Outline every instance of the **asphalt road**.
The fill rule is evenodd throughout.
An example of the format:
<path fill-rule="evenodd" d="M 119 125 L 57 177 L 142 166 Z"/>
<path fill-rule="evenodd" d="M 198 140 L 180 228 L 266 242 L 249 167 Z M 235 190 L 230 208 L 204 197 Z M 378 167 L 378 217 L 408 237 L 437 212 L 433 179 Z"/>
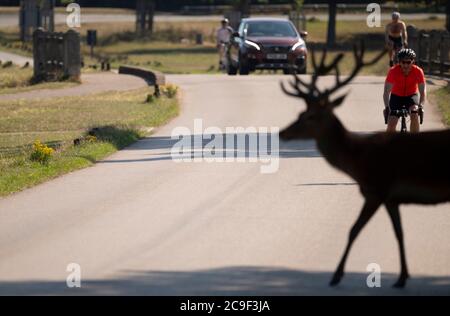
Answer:
<path fill-rule="evenodd" d="M 33 66 L 34 62 L 33 63 L 33 58 L 26 57 L 11 53 L 0 51 L 0 60 L 3 63 L 10 61 L 17 65 L 22 66 L 23 66 L 28 62 L 31 67 Z"/>
<path fill-rule="evenodd" d="M 450 203 L 434 206 L 401 206 L 403 220 L 407 257 L 412 278 L 404 290 L 395 290 L 390 287 L 397 277 L 399 262 L 397 244 L 386 211 L 381 208 L 356 241 L 347 263 L 347 274 L 337 288 L 328 288 L 328 283 L 344 248 L 349 229 L 359 213 L 363 201 L 355 184 L 350 178 L 329 166 L 311 141 L 298 141 L 280 144 L 279 170 L 271 174 L 260 173 L 261 162 L 173 162 L 170 153 L 175 141 L 170 138 L 173 128 L 184 126 L 193 131 L 194 119 L 203 118 L 203 128 L 214 126 L 224 132 L 226 127 L 282 127 L 291 122 L 304 107 L 302 101 L 282 95 L 278 82 L 289 79 L 285 76 L 267 76 L 229 77 L 221 75 L 172 75 L 167 80 L 182 86 L 182 114 L 149 137 L 89 168 L 72 173 L 33 188 L 0 200 L 0 294 L 62 294 L 237 295 L 299 295 L 308 294 L 331 295 L 364 294 L 377 295 L 450 294 Z M 338 115 L 350 130 L 360 133 L 369 133 L 385 128 L 381 115 L 383 78 L 359 76 L 350 87 L 351 92 L 344 105 L 339 108 Z M 382 273 L 381 289 L 366 287 L 367 267 L 370 263 L 379 263 Z M 76 262 L 81 268 L 81 288 L 66 287 L 67 265 Z M 427 106 L 425 129 L 439 129 L 443 127 L 434 109 Z M 322 78 L 322 84 L 333 82 L 331 77 Z"/>

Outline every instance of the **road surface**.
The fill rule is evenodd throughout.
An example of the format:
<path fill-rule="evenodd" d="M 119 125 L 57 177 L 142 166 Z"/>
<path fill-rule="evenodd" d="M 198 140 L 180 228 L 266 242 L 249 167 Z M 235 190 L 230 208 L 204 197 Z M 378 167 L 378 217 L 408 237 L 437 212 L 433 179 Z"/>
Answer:
<path fill-rule="evenodd" d="M 4 62 L 2 63 L 10 61 L 17 65 L 22 66 L 24 66 L 27 62 L 32 67 L 34 63 L 33 60 L 33 58 L 23 56 L 16 54 L 0 51 L 0 61 Z"/>
<path fill-rule="evenodd" d="M 223 131 L 228 127 L 283 127 L 292 121 L 304 107 L 302 101 L 283 95 L 278 84 L 289 77 L 272 75 L 268 76 L 229 77 L 221 75 L 171 75 L 168 80 L 182 87 L 182 106 L 181 115 L 149 137 L 95 165 L 0 200 L 0 294 L 34 294 L 95 295 L 99 294 L 198 295 L 335 295 L 360 294 L 379 295 L 450 294 L 450 203 L 433 206 L 402 206 L 406 251 L 412 278 L 404 290 L 390 289 L 400 271 L 397 245 L 386 210 L 380 209 L 356 241 L 349 257 L 346 276 L 337 288 L 329 288 L 328 283 L 345 246 L 348 232 L 359 212 L 363 202 L 356 185 L 349 177 L 329 166 L 311 141 L 297 141 L 280 144 L 280 163 L 278 173 L 262 174 L 258 162 L 195 162 L 175 163 L 169 154 L 175 141 L 170 138 L 173 128 L 184 126 L 193 131 L 194 119 L 203 118 L 203 128 L 214 126 Z M 381 114 L 383 77 L 358 77 L 351 86 L 351 93 L 337 113 L 348 128 L 358 133 L 368 133 L 385 128 Z M 366 267 L 372 263 L 380 264 L 382 275 L 381 288 L 368 288 Z M 71 262 L 81 266 L 81 288 L 67 288 L 66 280 L 70 273 L 65 270 Z M 432 107 L 427 107 L 424 129 L 442 129 L 440 119 Z M 330 84 L 334 79 L 325 76 L 321 84 Z"/>

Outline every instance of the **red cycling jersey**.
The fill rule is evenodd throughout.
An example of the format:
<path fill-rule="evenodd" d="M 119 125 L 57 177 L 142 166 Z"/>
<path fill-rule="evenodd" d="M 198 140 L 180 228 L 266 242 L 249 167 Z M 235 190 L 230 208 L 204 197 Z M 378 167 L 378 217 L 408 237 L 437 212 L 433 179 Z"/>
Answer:
<path fill-rule="evenodd" d="M 400 65 L 394 65 L 389 71 L 386 80 L 386 82 L 393 85 L 391 93 L 398 96 L 410 96 L 418 92 L 418 85 L 425 82 L 424 74 L 422 69 L 416 65 L 412 65 L 410 73 L 406 76 L 404 75 Z"/>

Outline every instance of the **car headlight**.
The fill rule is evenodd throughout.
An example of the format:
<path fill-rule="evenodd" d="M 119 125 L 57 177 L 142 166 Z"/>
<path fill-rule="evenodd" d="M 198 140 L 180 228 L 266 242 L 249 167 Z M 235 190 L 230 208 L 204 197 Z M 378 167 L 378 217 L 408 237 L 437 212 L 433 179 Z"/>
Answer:
<path fill-rule="evenodd" d="M 258 50 L 259 51 L 261 50 L 260 46 L 257 44 L 249 40 L 245 40 L 245 44 Z"/>
<path fill-rule="evenodd" d="M 291 49 L 291 51 L 294 51 L 299 48 L 302 49 L 306 49 L 306 46 L 304 42 L 297 42 L 296 45 L 295 43 Z"/>

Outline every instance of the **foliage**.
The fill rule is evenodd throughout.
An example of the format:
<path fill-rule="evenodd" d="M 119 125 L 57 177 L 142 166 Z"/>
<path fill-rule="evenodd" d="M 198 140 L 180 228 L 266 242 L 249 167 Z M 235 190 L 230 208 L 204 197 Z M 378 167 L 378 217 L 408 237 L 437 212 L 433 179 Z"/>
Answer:
<path fill-rule="evenodd" d="M 45 165 L 47 165 L 50 159 L 54 152 L 54 149 L 51 148 L 44 144 L 42 144 L 40 140 L 36 140 L 33 145 L 33 151 L 30 156 L 31 161 L 35 161 Z"/>

